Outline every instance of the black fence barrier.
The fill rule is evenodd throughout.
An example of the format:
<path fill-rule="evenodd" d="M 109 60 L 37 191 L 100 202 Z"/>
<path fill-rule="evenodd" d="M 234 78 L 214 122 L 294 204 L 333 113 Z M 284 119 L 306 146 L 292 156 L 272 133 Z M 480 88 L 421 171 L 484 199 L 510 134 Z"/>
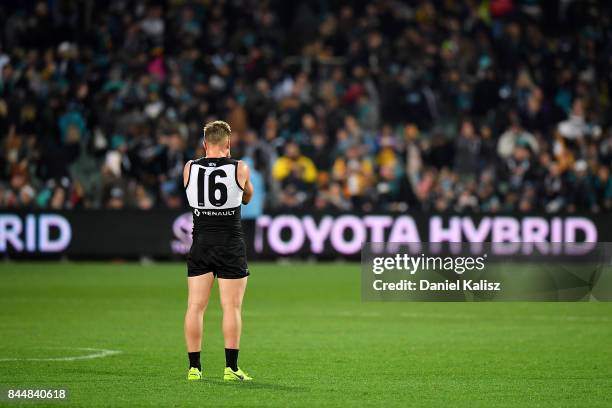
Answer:
<path fill-rule="evenodd" d="M 484 215 L 411 213 L 397 214 L 322 214 L 301 212 L 267 214 L 243 223 L 249 258 L 270 260 L 285 257 L 328 259 L 359 259 L 362 242 L 531 242 L 612 242 L 612 214 L 494 214 Z M 0 254 L 11 259 L 55 258 L 64 256 L 76 259 L 150 257 L 164 259 L 183 259 L 191 244 L 191 232 L 192 214 L 188 211 L 164 210 L 91 210 L 54 212 L 44 211 L 0 211 Z"/>

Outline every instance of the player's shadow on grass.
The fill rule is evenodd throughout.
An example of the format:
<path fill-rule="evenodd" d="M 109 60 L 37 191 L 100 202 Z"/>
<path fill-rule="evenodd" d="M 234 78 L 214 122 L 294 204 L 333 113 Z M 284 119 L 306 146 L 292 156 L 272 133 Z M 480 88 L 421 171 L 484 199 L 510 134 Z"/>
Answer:
<path fill-rule="evenodd" d="M 253 389 L 268 389 L 280 391 L 305 392 L 310 390 L 308 388 L 301 386 L 294 386 L 278 384 L 261 382 L 256 380 L 247 382 L 231 382 L 218 379 L 206 379 L 206 381 L 220 386 L 235 387 L 243 387 Z"/>

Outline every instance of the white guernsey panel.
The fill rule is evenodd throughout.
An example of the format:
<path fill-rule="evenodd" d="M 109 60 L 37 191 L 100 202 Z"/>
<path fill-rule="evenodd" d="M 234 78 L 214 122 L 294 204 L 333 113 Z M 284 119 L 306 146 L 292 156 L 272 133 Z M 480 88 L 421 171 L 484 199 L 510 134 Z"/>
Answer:
<path fill-rule="evenodd" d="M 243 190 L 239 187 L 237 177 L 237 164 L 226 164 L 219 166 L 209 162 L 208 166 L 197 164 L 191 164 L 189 179 L 186 191 L 189 204 L 192 208 L 201 209 L 226 209 L 235 208 L 241 205 L 242 201 Z"/>

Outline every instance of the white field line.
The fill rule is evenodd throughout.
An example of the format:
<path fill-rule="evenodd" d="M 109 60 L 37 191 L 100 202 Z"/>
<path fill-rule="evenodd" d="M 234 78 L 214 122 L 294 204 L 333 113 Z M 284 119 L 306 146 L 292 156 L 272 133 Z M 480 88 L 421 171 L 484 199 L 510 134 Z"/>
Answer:
<path fill-rule="evenodd" d="M 113 355 L 120 354 L 122 351 L 111 350 L 92 348 L 69 348 L 73 350 L 85 351 L 89 351 L 91 353 L 86 355 L 78 356 L 63 357 L 43 358 L 0 358 L 0 362 L 13 361 L 70 361 L 85 360 L 108 357 Z"/>

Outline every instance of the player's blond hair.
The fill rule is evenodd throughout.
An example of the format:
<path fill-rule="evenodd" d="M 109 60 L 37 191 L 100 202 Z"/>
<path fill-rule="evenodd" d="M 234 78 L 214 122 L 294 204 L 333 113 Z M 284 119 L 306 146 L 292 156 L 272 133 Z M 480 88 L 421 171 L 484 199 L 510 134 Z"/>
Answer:
<path fill-rule="evenodd" d="M 227 122 L 219 120 L 215 120 L 217 121 L 212 121 L 206 124 L 203 129 L 204 135 L 204 140 L 208 143 L 214 145 L 220 145 L 226 142 L 227 138 L 229 138 L 231 134 L 231 130 L 230 126 Z"/>

